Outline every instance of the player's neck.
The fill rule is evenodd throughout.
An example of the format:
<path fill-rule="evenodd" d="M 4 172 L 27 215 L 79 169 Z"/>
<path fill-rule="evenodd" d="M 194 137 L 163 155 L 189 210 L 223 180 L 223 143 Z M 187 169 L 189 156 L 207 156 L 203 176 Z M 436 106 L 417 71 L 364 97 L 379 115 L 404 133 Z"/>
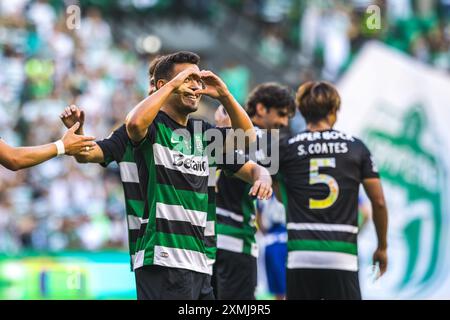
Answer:
<path fill-rule="evenodd" d="M 265 129 L 264 123 L 263 123 L 262 119 L 259 119 L 255 117 L 252 117 L 251 120 L 253 124 L 254 125 L 260 128 L 261 129 Z"/>
<path fill-rule="evenodd" d="M 322 131 L 331 130 L 332 128 L 332 126 L 325 120 L 323 120 L 316 123 L 308 123 L 307 126 L 307 130 L 314 132 L 315 131 Z"/>
<path fill-rule="evenodd" d="M 189 115 L 183 114 L 176 111 L 175 108 L 163 106 L 160 110 L 167 114 L 170 118 L 178 124 L 182 126 L 187 126 Z"/>

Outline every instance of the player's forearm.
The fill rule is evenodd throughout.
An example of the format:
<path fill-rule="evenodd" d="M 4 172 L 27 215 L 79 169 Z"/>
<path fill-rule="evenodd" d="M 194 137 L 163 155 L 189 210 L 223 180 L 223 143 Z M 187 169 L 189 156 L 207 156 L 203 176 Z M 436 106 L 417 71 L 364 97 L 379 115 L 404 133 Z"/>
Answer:
<path fill-rule="evenodd" d="M 235 173 L 235 176 L 240 179 L 250 184 L 252 184 L 259 180 L 267 183 L 272 184 L 272 180 L 269 172 L 265 168 L 260 166 L 254 162 L 252 161 L 248 161 L 239 171 Z"/>
<path fill-rule="evenodd" d="M 88 155 L 84 155 L 78 154 L 79 155 L 75 155 L 74 157 L 77 162 L 83 164 L 87 163 L 91 163 L 90 158 L 92 158 Z"/>
<path fill-rule="evenodd" d="M 372 201 L 372 208 L 374 225 L 375 225 L 378 242 L 378 248 L 383 249 L 387 249 L 387 237 L 388 217 L 387 208 L 383 199 L 378 201 Z"/>
<path fill-rule="evenodd" d="M 57 156 L 57 149 L 54 143 L 44 145 L 32 147 L 23 147 L 11 148 L 11 151 L 8 157 L 4 160 L 3 165 L 7 168 L 14 171 L 34 166 L 53 158 Z"/>
<path fill-rule="evenodd" d="M 256 134 L 252 123 L 250 118 L 246 112 L 242 107 L 236 100 L 230 92 L 219 99 L 222 104 L 226 110 L 230 118 L 233 129 L 241 129 L 248 134 L 249 134 L 250 142 L 256 141 Z"/>
<path fill-rule="evenodd" d="M 105 159 L 103 151 L 99 146 L 98 144 L 94 144 L 96 145 L 88 152 L 83 152 L 79 153 L 74 156 L 77 162 L 82 164 L 89 163 L 104 163 Z"/>
<path fill-rule="evenodd" d="M 145 136 L 149 127 L 157 115 L 161 108 L 167 100 L 174 90 L 174 86 L 169 82 L 154 93 L 142 101 L 127 115 L 126 122 L 126 126 L 127 132 L 130 138 L 134 141 L 140 142 Z"/>

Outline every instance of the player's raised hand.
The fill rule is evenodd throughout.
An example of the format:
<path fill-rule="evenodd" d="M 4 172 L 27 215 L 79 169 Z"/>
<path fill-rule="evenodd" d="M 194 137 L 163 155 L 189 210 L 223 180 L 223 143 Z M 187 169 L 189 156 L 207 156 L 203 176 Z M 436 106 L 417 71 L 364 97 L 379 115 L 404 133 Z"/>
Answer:
<path fill-rule="evenodd" d="M 199 81 L 201 80 L 201 74 L 197 67 L 190 67 L 177 74 L 174 78 L 169 81 L 169 84 L 172 85 L 175 90 L 181 90 L 183 89 L 179 87 L 181 87 L 192 79 L 195 79 Z"/>
<path fill-rule="evenodd" d="M 225 97 L 229 95 L 229 91 L 226 85 L 217 75 L 210 71 L 206 70 L 202 70 L 200 73 L 201 75 L 201 79 L 204 84 L 204 88 L 195 92 L 198 94 L 202 94 L 207 95 L 215 99 L 219 99 Z"/>
<path fill-rule="evenodd" d="M 65 153 L 67 155 L 74 155 L 78 154 L 83 151 L 85 152 L 91 150 L 91 148 L 95 146 L 95 137 L 89 136 L 77 135 L 76 132 L 80 127 L 80 123 L 76 122 L 64 135 L 61 139 L 64 145 Z"/>
<path fill-rule="evenodd" d="M 77 122 L 80 124 L 80 128 L 78 130 L 82 129 L 84 122 L 85 118 L 85 114 L 84 111 L 75 105 L 71 105 L 71 106 L 66 107 L 62 113 L 61 112 L 60 117 L 63 123 L 68 129 L 74 126 Z"/>

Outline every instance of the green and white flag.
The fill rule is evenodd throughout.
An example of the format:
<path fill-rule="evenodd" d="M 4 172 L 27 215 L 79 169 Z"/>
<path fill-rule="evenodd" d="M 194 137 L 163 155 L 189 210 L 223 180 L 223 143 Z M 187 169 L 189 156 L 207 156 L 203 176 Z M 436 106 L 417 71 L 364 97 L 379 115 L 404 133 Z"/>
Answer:
<path fill-rule="evenodd" d="M 450 255 L 449 230 L 450 206 L 449 202 L 450 142 L 449 126 L 450 114 L 450 77 L 403 54 L 373 41 L 364 48 L 338 85 L 342 98 L 342 107 L 338 118 L 337 129 L 361 137 L 371 151 L 381 176 L 389 211 L 388 249 L 389 261 L 388 272 L 376 282 L 371 275 L 371 258 L 376 245 L 375 231 L 372 222 L 359 235 L 360 282 L 364 298 L 383 299 L 450 299 Z"/>

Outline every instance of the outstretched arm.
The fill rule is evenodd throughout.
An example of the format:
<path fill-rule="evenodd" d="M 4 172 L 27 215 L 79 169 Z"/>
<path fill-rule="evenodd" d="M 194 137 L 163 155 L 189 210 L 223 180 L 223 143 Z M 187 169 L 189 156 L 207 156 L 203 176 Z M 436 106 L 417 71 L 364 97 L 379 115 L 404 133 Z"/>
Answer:
<path fill-rule="evenodd" d="M 199 91 L 201 94 L 205 94 L 215 99 L 219 100 L 227 112 L 230 118 L 233 129 L 241 129 L 249 135 L 250 142 L 254 142 L 256 139 L 256 134 L 250 118 L 246 112 L 229 91 L 225 83 L 216 75 L 212 72 L 203 70 L 201 73 L 201 77 L 207 87 Z"/>
<path fill-rule="evenodd" d="M 34 166 L 53 158 L 58 155 L 58 150 L 57 143 L 53 143 L 32 147 L 11 147 L 2 140 L 0 140 L 0 164 L 11 170 L 15 171 Z M 75 134 L 81 124 L 77 123 L 66 132 L 60 141 L 61 141 L 61 146 L 65 149 L 64 154 L 71 155 L 78 153 L 87 147 L 90 147 L 94 145 L 94 137 L 87 137 Z"/>

